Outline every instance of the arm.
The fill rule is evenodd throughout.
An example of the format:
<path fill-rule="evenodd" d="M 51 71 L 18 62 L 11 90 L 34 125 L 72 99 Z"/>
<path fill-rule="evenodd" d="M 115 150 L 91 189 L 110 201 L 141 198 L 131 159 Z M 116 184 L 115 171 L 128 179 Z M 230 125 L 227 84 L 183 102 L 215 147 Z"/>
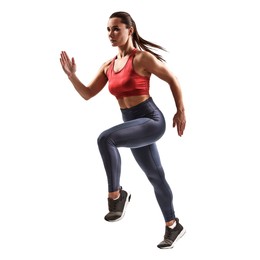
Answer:
<path fill-rule="evenodd" d="M 61 54 L 60 62 L 63 69 L 66 74 L 78 93 L 86 100 L 88 100 L 97 94 L 103 89 L 107 82 L 107 78 L 104 72 L 105 68 L 109 65 L 109 62 L 104 63 L 100 68 L 97 74 L 93 80 L 86 86 L 79 80 L 75 73 L 76 73 L 76 68 L 75 59 L 73 58 L 70 60 L 66 52 L 62 51 Z"/>
<path fill-rule="evenodd" d="M 177 131 L 179 136 L 182 136 L 186 125 L 185 110 L 184 106 L 183 101 L 182 93 L 180 85 L 177 79 L 173 74 L 166 66 L 166 65 L 157 59 L 151 54 L 147 52 L 143 52 L 141 57 L 140 58 L 140 62 L 145 71 L 147 72 L 155 75 L 169 84 L 172 93 L 176 106 L 177 111 L 173 118 L 173 127 L 177 126 Z"/>

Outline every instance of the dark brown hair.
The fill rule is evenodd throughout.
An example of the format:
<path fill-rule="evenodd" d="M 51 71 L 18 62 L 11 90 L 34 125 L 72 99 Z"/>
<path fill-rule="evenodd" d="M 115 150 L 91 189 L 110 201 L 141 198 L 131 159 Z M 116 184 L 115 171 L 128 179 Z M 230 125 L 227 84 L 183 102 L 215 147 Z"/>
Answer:
<path fill-rule="evenodd" d="M 132 18 L 129 13 L 121 11 L 117 12 L 115 12 L 108 18 L 120 18 L 122 23 L 126 25 L 126 29 L 127 28 L 133 27 L 134 31 L 132 37 L 134 47 L 137 48 L 137 46 L 140 50 L 144 50 L 149 52 L 155 56 L 158 60 L 162 61 L 166 62 L 165 61 L 162 56 L 152 51 L 151 47 L 154 48 L 160 49 L 164 51 L 167 51 L 161 46 L 146 40 L 141 37 L 140 36 L 137 30 L 137 27 L 134 20 Z"/>

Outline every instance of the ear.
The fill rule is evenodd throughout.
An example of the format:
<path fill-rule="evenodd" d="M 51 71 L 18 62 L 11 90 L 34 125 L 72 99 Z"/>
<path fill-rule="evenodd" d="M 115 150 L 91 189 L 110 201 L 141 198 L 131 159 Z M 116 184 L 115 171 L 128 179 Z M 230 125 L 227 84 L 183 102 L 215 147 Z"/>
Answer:
<path fill-rule="evenodd" d="M 129 35 L 132 35 L 134 33 L 134 29 L 135 28 L 131 27 L 129 29 Z"/>

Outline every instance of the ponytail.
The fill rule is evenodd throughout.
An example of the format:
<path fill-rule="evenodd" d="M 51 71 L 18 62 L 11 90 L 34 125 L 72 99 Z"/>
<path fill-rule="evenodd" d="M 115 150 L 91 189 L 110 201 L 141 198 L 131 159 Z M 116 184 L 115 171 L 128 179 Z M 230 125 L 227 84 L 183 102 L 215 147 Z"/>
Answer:
<path fill-rule="evenodd" d="M 157 59 L 163 62 L 165 62 L 165 59 L 159 54 L 153 51 L 152 48 L 159 49 L 165 51 L 167 51 L 163 47 L 159 45 L 146 40 L 142 38 L 139 34 L 137 30 L 137 27 L 134 21 L 130 15 L 129 13 L 120 11 L 121 12 L 116 12 L 112 14 L 109 18 L 120 18 L 122 23 L 124 23 L 125 24 L 127 28 L 133 27 L 134 31 L 132 37 L 134 47 L 148 52 L 155 56 Z"/>

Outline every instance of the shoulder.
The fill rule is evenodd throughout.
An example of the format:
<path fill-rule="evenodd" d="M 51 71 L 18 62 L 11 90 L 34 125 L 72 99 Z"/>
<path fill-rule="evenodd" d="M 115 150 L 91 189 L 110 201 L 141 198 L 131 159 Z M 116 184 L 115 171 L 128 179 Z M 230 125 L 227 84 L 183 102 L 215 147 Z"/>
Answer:
<path fill-rule="evenodd" d="M 104 68 L 109 66 L 112 62 L 114 58 L 110 59 L 103 63 L 102 66 Z"/>
<path fill-rule="evenodd" d="M 164 63 L 158 59 L 157 60 L 156 56 L 149 52 L 148 51 L 138 50 L 136 53 L 136 57 L 134 61 L 134 66 L 139 73 L 140 71 L 142 75 L 146 75 L 153 74 L 162 79 L 166 79 L 166 77 L 170 77 L 171 73 Z"/>
<path fill-rule="evenodd" d="M 103 63 L 101 67 L 101 69 L 106 75 L 106 72 L 110 65 L 114 59 L 113 57 L 112 59 L 110 59 Z"/>
<path fill-rule="evenodd" d="M 139 63 L 144 64 L 157 62 L 157 58 L 154 55 L 147 51 L 143 50 L 137 50 L 135 54 L 135 60 Z"/>

